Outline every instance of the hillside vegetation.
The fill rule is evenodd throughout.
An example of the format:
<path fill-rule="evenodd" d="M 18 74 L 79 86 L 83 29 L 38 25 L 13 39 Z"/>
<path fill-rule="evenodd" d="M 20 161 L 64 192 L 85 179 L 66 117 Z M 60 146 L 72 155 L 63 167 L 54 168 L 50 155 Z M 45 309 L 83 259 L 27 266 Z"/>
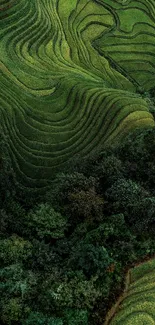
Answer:
<path fill-rule="evenodd" d="M 129 325 L 154 324 L 154 261 L 132 268 L 138 263 L 155 255 L 155 116 L 155 0 L 0 0 L 0 67 L 1 71 L 0 84 L 0 325 L 103 325 L 109 310 L 124 291 L 126 271 L 132 269 L 128 289 L 116 316 L 110 320 L 112 325 Z"/>
<path fill-rule="evenodd" d="M 7 147 L 7 139 L 2 132 L 0 136 L 0 295 L 0 325 L 103 325 L 106 315 L 122 292 L 124 288 L 126 271 L 139 261 L 155 254 L 155 154 L 155 127 L 143 130 L 138 130 L 126 138 L 125 142 L 117 147 L 100 150 L 86 159 L 77 158 L 70 161 L 63 172 L 57 174 L 47 192 L 43 195 L 22 190 L 13 170 Z M 148 322 L 146 310 L 153 315 L 152 306 L 154 299 L 154 264 L 149 264 L 145 274 L 145 267 L 133 270 L 127 299 L 124 300 L 122 310 L 113 320 L 114 324 L 127 324 L 129 318 L 138 325 L 142 325 L 142 318 Z M 140 315 L 143 308 L 144 317 Z"/>
<path fill-rule="evenodd" d="M 123 325 L 121 324 L 127 325 L 138 324 L 136 325 L 145 324 L 154 324 L 155 320 L 155 316 L 154 303 L 155 295 L 154 291 L 155 287 L 155 259 L 153 259 L 130 270 L 130 284 L 124 296 L 124 299 L 122 303 L 119 307 L 120 309 L 114 318 L 109 324 L 114 325 Z"/>
<path fill-rule="evenodd" d="M 0 118 L 3 131 L 8 138 L 9 155 L 12 161 L 13 167 L 18 179 L 27 188 L 42 188 L 48 185 L 56 172 L 72 157 L 76 154 L 83 156 L 87 155 L 96 148 L 105 145 L 113 144 L 122 139 L 132 130 L 136 127 L 142 127 L 154 126 L 154 120 L 149 111 L 148 104 L 139 94 L 149 90 L 155 86 L 154 74 L 155 70 L 154 60 L 155 50 L 154 42 L 155 32 L 155 1 L 105 0 L 30 0 L 0 0 L 0 58 L 1 62 L 0 95 Z"/>

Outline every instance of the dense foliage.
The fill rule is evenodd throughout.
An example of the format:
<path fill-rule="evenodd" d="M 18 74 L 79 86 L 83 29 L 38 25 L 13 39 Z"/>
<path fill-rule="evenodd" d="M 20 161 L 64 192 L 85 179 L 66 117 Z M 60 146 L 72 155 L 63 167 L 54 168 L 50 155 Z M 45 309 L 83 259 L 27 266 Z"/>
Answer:
<path fill-rule="evenodd" d="M 59 173 L 53 181 L 52 185 L 45 194 L 33 196 L 33 193 L 26 190 L 16 180 L 7 151 L 7 140 L 1 133 L 0 178 L 0 266 L 0 324 L 5 325 L 73 325 L 102 324 L 107 310 L 114 301 L 122 289 L 125 270 L 136 261 L 144 258 L 155 253 L 155 245 L 154 241 L 155 225 L 155 128 L 150 128 L 142 131 L 137 130 L 126 139 L 119 147 L 104 149 L 82 160 L 78 157 L 70 162 L 66 169 Z"/>

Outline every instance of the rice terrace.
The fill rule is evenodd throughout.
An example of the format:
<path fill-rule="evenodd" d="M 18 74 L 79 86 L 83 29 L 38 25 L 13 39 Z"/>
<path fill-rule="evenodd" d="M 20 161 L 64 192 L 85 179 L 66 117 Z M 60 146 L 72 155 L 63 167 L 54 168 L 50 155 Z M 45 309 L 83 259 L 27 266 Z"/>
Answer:
<path fill-rule="evenodd" d="M 13 162 L 15 171 L 26 187 L 42 187 L 55 171 L 71 157 L 76 154 L 86 155 L 99 145 L 111 143 L 122 138 L 132 129 L 138 126 L 143 127 L 154 124 L 154 120 L 148 110 L 147 103 L 136 92 L 141 88 L 146 91 L 155 86 L 155 66 L 154 62 L 155 48 L 155 2 L 144 0 L 140 1 L 84 0 L 30 0 L 11 0 L 7 1 L 1 0 L 0 20 L 1 88 L 1 105 L 0 116 L 2 128 L 8 136 L 10 156 Z"/>
<path fill-rule="evenodd" d="M 150 261 L 143 263 L 129 271 L 126 278 L 126 287 L 123 297 L 122 295 L 120 303 L 123 305 L 117 305 L 115 312 L 119 310 L 110 322 L 110 316 L 108 322 L 108 318 L 105 324 L 118 325 L 122 325 L 122 324 L 126 325 L 138 324 L 138 325 L 142 324 L 146 324 L 150 325 L 155 323 L 155 314 L 154 303 L 155 291 L 154 293 L 155 285 L 155 259 L 150 260 Z M 113 312 L 114 315 L 114 309 Z"/>
<path fill-rule="evenodd" d="M 155 0 L 0 0 L 0 197 L 0 266 L 0 325 L 155 325 L 155 226 Z"/>

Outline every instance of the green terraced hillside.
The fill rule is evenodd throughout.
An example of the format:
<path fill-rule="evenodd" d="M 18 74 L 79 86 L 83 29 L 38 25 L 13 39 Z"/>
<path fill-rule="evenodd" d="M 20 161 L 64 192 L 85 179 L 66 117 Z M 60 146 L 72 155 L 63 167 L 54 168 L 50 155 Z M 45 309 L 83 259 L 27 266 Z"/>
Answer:
<path fill-rule="evenodd" d="M 124 299 L 122 303 L 117 310 L 116 315 L 111 321 L 106 324 L 113 325 L 151 325 L 155 324 L 155 258 L 138 266 L 134 268 L 130 271 L 130 283 L 128 289 L 124 295 Z"/>
<path fill-rule="evenodd" d="M 76 154 L 86 155 L 99 146 L 119 141 L 135 127 L 141 127 L 154 126 L 154 120 L 148 109 L 147 103 L 136 93 L 138 89 L 148 90 L 155 86 L 155 0 L 148 0 L 135 1 L 130 0 L 9 0 L 0 0 L 0 58 L 1 64 L 0 91 L 0 119 L 2 128 L 8 139 L 9 153 L 17 176 L 25 187 L 44 187 L 58 169 Z"/>

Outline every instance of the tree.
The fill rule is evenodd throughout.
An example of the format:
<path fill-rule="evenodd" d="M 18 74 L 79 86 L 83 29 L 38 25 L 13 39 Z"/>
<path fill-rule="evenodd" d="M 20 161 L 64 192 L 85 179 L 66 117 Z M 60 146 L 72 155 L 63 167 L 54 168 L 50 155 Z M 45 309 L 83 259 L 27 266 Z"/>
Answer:
<path fill-rule="evenodd" d="M 126 212 L 130 209 L 136 204 L 139 205 L 143 199 L 145 197 L 149 195 L 149 193 L 141 186 L 137 183 L 129 179 L 127 180 L 124 178 L 116 180 L 113 185 L 106 191 L 105 196 L 108 200 L 113 202 L 113 206 L 115 211 L 118 212 L 123 212 L 126 216 Z"/>
<path fill-rule="evenodd" d="M 90 188 L 90 189 L 86 191 L 82 190 L 71 193 L 68 195 L 69 203 L 69 207 L 70 212 L 75 218 L 77 217 L 81 219 L 89 219 L 89 223 L 90 222 L 94 220 L 101 220 L 103 215 L 104 200 L 101 196 L 96 193 L 95 188 Z"/>
<path fill-rule="evenodd" d="M 107 251 L 104 246 L 96 246 L 92 244 L 89 244 L 82 242 L 80 243 L 74 247 L 69 261 L 69 265 L 74 269 L 78 270 L 82 270 L 87 277 L 89 278 L 93 275 L 94 275 L 98 274 L 103 276 L 106 272 L 106 271 L 109 266 L 113 261 L 110 257 Z"/>
<path fill-rule="evenodd" d="M 50 317 L 46 315 L 42 314 L 44 313 L 32 311 L 27 318 L 28 319 L 23 320 L 21 325 L 63 325 L 63 322 L 61 318 L 54 317 Z"/>
<path fill-rule="evenodd" d="M 135 181 L 137 180 L 146 187 L 154 191 L 155 179 L 155 158 L 154 154 L 155 150 L 155 127 L 151 128 L 151 127 L 144 130 L 143 129 L 139 129 L 134 132 L 128 136 L 124 142 L 118 149 L 118 154 L 123 163 L 126 170 L 127 175 Z"/>
<path fill-rule="evenodd" d="M 47 192 L 46 197 L 47 202 L 55 207 L 59 208 L 67 204 L 68 202 L 68 195 L 77 191 L 80 190 L 88 191 L 89 189 L 97 186 L 97 182 L 95 178 L 93 177 L 87 177 L 83 174 L 82 173 L 74 172 L 75 173 L 67 174 L 61 173 L 56 176 L 55 180 L 54 180 L 50 190 Z"/>
<path fill-rule="evenodd" d="M 16 184 L 15 175 L 12 166 L 10 158 L 8 152 L 8 148 L 7 135 L 6 137 L 1 129 L 0 130 L 0 209 L 4 208 L 11 197 L 15 197 L 16 191 Z"/>
<path fill-rule="evenodd" d="M 141 201 L 139 205 L 135 204 L 133 207 L 133 211 L 131 216 L 131 220 L 133 229 L 135 229 L 137 233 L 142 234 L 149 234 L 154 235 L 155 233 L 155 197 L 146 197 Z"/>
<path fill-rule="evenodd" d="M 19 322 L 22 316 L 22 310 L 23 312 L 22 304 L 19 298 L 12 298 L 6 301 L 3 301 L 3 303 L 1 311 L 1 319 L 3 323 L 3 324 L 10 325 L 14 323 L 15 321 L 15 323 Z"/>
<path fill-rule="evenodd" d="M 108 152 L 106 155 L 106 149 L 102 154 L 102 158 L 99 162 L 94 165 L 93 175 L 99 178 L 99 182 L 102 189 L 103 192 L 117 180 L 120 178 L 124 177 L 125 171 L 125 169 L 122 162 L 117 156 L 115 152 Z"/>
<path fill-rule="evenodd" d="M 50 240 L 54 239 L 55 240 L 64 237 L 64 233 L 67 227 L 67 219 L 60 214 L 60 213 L 55 211 L 49 204 L 45 203 L 46 204 L 41 204 L 37 206 L 37 208 L 29 212 L 29 213 L 26 219 L 25 223 L 27 227 L 27 231 L 30 236 L 34 236 L 39 239 L 45 239 Z"/>
<path fill-rule="evenodd" d="M 42 289 L 40 297 L 41 302 L 46 301 L 46 306 L 51 312 L 51 308 L 59 313 L 63 311 L 63 312 L 67 309 L 92 309 L 96 301 L 101 295 L 100 289 L 97 287 L 96 283 L 98 279 L 97 275 L 93 276 L 88 280 L 82 271 L 73 271 L 68 269 L 64 277 L 58 278 L 53 281 L 53 276 L 49 274 L 49 279 L 47 278 L 42 284 Z M 105 286 L 106 288 L 106 283 Z"/>
<path fill-rule="evenodd" d="M 82 310 L 78 309 L 67 309 L 64 313 L 65 317 L 65 321 L 66 321 L 68 325 L 87 325 L 88 323 L 88 312 L 85 308 L 85 310 L 81 309 Z"/>
<path fill-rule="evenodd" d="M 9 237 L 10 238 L 0 240 L 0 260 L 3 265 L 7 265 L 23 262 L 32 254 L 32 244 L 28 241 L 16 235 L 13 235 Z"/>
<path fill-rule="evenodd" d="M 19 264 L 14 264 L 4 267 L 0 269 L 0 289 L 1 293 L 0 302 L 0 319 L 4 322 L 2 323 L 10 325 L 14 322 L 20 323 L 21 319 L 25 317 L 30 311 L 32 302 L 36 300 L 37 292 L 37 284 L 38 278 L 37 274 L 36 274 L 31 271 L 25 271 L 22 265 L 18 263 Z"/>

